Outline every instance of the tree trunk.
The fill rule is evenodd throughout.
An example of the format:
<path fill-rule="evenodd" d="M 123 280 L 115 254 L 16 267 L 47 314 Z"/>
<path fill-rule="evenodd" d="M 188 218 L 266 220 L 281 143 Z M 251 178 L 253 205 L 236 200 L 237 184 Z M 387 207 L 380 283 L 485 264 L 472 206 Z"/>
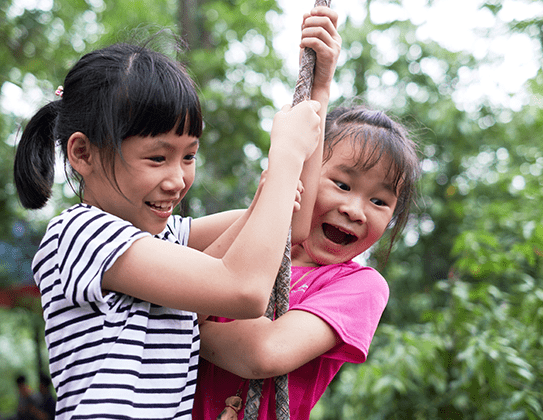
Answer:
<path fill-rule="evenodd" d="M 178 11 L 178 20 L 180 28 L 180 33 L 188 44 L 190 49 L 210 48 L 211 46 L 209 33 L 205 29 L 205 15 L 202 11 L 206 0 L 179 0 Z"/>

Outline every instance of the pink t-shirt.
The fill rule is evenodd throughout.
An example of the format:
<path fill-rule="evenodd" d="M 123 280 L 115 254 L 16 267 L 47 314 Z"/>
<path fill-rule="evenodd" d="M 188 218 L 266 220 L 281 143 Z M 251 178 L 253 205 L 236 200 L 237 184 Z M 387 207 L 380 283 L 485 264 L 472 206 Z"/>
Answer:
<path fill-rule="evenodd" d="M 371 341 L 388 300 L 389 290 L 385 279 L 374 269 L 350 261 L 345 263 L 318 267 L 314 272 L 312 267 L 292 267 L 291 285 L 296 284 L 290 294 L 289 310 L 302 310 L 320 317 L 332 327 L 342 342 L 329 351 L 290 373 L 289 382 L 290 411 L 292 420 L 308 420 L 310 412 L 344 362 L 361 363 L 365 361 Z M 200 358 L 198 381 L 193 412 L 193 420 L 206 420 L 215 419 L 224 408 L 226 398 L 235 395 L 239 388 L 243 387 L 242 397 L 245 402 L 249 382 Z M 275 392 L 273 379 L 267 379 L 264 383 L 258 420 L 275 420 Z M 305 273 L 309 273 L 300 282 L 296 283 Z M 239 415 L 239 419 L 243 418 L 244 406 Z M 218 321 L 224 322 L 227 320 L 219 318 Z"/>

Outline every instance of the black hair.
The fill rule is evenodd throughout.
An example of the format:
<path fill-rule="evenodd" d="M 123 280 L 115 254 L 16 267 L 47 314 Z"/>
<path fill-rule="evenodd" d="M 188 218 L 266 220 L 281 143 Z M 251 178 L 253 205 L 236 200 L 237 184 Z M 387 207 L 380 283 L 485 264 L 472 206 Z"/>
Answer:
<path fill-rule="evenodd" d="M 393 120 L 382 111 L 370 110 L 360 104 L 352 107 L 339 107 L 328 113 L 326 119 L 323 163 L 331 158 L 335 145 L 344 140 L 351 142 L 356 153 L 355 160 L 359 169 L 366 172 L 384 159 L 388 163 L 387 176 L 392 182 L 392 186 L 397 193 L 397 202 L 392 219 L 389 224 L 390 232 L 390 244 L 385 257 L 386 261 L 396 239 L 406 225 L 409 215 L 410 208 L 415 200 L 417 184 L 421 174 L 420 162 L 417 145 L 409 137 L 407 130 L 399 123 Z"/>
<path fill-rule="evenodd" d="M 112 183 L 116 185 L 114 166 L 116 154 L 121 155 L 122 140 L 132 136 L 154 136 L 175 130 L 176 135 L 186 135 L 200 138 L 203 127 L 201 108 L 194 83 L 180 63 L 163 54 L 146 47 L 124 43 L 118 43 L 84 55 L 69 72 L 64 81 L 62 98 L 42 107 L 30 121 L 24 130 L 16 152 L 14 167 L 14 177 L 18 195 L 24 207 L 34 209 L 43 207 L 51 196 L 54 177 L 55 144 L 59 145 L 64 157 L 65 170 L 69 178 L 73 175 L 79 183 L 80 199 L 84 188 L 82 177 L 69 168 L 67 160 L 67 142 L 73 133 L 80 132 L 87 136 L 91 144 L 98 147 L 101 160 L 109 169 L 108 173 L 112 174 Z"/>

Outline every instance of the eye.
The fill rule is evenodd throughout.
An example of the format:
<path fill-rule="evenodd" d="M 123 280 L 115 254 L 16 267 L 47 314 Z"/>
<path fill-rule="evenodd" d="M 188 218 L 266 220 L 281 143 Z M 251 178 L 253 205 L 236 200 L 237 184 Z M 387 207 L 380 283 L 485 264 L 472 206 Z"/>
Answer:
<path fill-rule="evenodd" d="M 196 154 L 189 154 L 183 157 L 184 160 L 195 161 L 197 158 Z"/>
<path fill-rule="evenodd" d="M 374 198 L 370 200 L 372 203 L 378 206 L 384 206 L 388 205 L 384 201 L 377 198 Z"/>
<path fill-rule="evenodd" d="M 346 184 L 340 181 L 334 181 L 335 184 L 341 189 L 345 191 L 350 191 L 350 187 Z"/>
<path fill-rule="evenodd" d="M 147 159 L 157 163 L 161 163 L 165 161 L 165 157 L 163 156 L 154 156 Z"/>

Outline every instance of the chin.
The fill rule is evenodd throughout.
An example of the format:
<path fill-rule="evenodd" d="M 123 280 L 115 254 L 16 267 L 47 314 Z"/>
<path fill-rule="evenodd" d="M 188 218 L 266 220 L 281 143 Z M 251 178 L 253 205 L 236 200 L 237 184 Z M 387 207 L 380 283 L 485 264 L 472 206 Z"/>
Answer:
<path fill-rule="evenodd" d="M 331 265 L 343 262 L 343 260 L 339 258 L 332 256 L 316 256 L 312 258 L 313 262 L 319 265 Z"/>

